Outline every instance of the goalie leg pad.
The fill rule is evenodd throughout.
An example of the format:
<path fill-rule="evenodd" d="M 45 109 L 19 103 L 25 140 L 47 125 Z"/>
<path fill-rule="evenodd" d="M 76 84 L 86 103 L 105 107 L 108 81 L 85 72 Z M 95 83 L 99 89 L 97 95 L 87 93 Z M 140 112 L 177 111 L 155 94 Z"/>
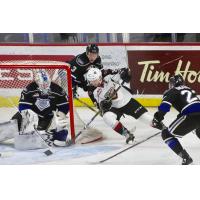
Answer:
<path fill-rule="evenodd" d="M 19 134 L 15 136 L 15 140 L 14 144 L 16 149 L 21 150 L 29 150 L 38 149 L 42 149 L 47 147 L 47 144 L 34 132 L 36 131 L 34 131 L 24 134 Z M 42 132 L 40 132 L 41 135 L 48 144 L 48 139 L 50 142 L 51 136 L 52 138 L 51 134 L 42 134 Z"/>
<path fill-rule="evenodd" d="M 11 120 L 7 122 L 4 122 L 0 123 L 0 142 L 3 141 L 8 140 L 6 139 L 11 139 L 15 137 L 15 134 L 18 134 L 18 127 L 17 120 Z"/>
<path fill-rule="evenodd" d="M 63 147 L 61 146 L 66 146 L 66 142 L 68 134 L 68 131 L 66 130 L 62 130 L 60 131 L 55 131 L 53 134 L 53 142 L 55 146 L 60 146 Z"/>

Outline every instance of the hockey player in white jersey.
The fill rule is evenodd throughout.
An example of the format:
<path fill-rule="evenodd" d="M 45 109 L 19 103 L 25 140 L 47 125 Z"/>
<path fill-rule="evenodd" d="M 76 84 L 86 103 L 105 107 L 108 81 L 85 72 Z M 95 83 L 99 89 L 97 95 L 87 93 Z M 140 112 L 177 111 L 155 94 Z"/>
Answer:
<path fill-rule="evenodd" d="M 122 115 L 126 114 L 131 116 L 150 126 L 151 126 L 152 122 L 152 117 L 147 113 L 147 109 L 141 105 L 138 101 L 134 99 L 130 89 L 124 86 L 124 82 L 130 82 L 130 75 L 128 69 L 123 69 L 120 74 L 113 75 L 109 75 L 103 78 L 102 77 L 102 71 L 96 68 L 91 68 L 87 74 L 87 79 L 88 83 L 95 87 L 94 93 L 94 97 L 98 105 L 102 112 L 103 120 L 104 118 L 105 123 L 118 133 L 126 137 L 126 144 L 134 140 L 134 135 L 119 121 Z M 162 129 L 164 124 L 159 124 L 159 126 L 153 128 Z M 120 87 L 120 89 L 116 89 Z"/>

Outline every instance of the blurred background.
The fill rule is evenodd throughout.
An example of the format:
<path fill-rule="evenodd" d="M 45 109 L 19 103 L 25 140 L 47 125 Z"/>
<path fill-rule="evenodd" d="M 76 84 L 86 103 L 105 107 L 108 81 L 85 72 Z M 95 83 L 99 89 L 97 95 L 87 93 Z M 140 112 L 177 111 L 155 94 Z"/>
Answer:
<path fill-rule="evenodd" d="M 0 43 L 67 43 L 71 44 L 76 43 L 125 43 L 160 42 L 169 42 L 173 43 L 182 42 L 200 42 L 200 33 L 0 33 Z"/>

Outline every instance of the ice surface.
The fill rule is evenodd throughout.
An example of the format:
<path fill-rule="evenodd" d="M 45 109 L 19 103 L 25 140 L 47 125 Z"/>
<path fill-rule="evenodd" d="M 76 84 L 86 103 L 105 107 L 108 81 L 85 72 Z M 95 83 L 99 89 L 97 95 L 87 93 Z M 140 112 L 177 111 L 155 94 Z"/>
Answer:
<path fill-rule="evenodd" d="M 0 164 L 99 164 L 98 162 L 131 145 L 125 144 L 125 138 L 116 133 L 104 123 L 100 116 L 93 121 L 92 126 L 102 130 L 104 139 L 101 141 L 84 145 L 75 145 L 68 148 L 53 148 L 54 154 L 50 156 L 47 156 L 43 153 L 45 150 L 18 151 L 14 149 L 12 140 L 0 144 L 0 152 L 13 152 L 12 156 L 4 158 L 0 158 Z M 181 161 L 164 143 L 159 135 L 158 135 L 143 143 L 103 163 L 105 166 L 106 164 L 113 165 L 115 164 L 126 165 L 176 165 L 181 163 Z M 133 128 L 136 124 L 137 128 L 135 134 L 136 138 L 136 142 L 138 142 L 158 132 L 158 131 L 148 126 L 141 123 L 130 117 L 126 117 L 121 120 L 128 129 Z M 200 140 L 192 133 L 189 134 L 180 140 L 183 145 L 191 156 L 193 157 L 195 164 L 200 164 Z M 80 108 L 77 110 L 84 122 L 88 122 L 95 113 L 94 113 L 86 108 Z M 1 116 L 0 120 L 3 121 L 9 120 L 15 112 L 15 109 L 1 108 L 0 110 Z M 168 124 L 176 117 L 177 112 L 172 109 L 172 112 L 167 114 L 165 118 L 165 123 Z M 148 108 L 152 116 L 156 109 L 154 108 Z"/>

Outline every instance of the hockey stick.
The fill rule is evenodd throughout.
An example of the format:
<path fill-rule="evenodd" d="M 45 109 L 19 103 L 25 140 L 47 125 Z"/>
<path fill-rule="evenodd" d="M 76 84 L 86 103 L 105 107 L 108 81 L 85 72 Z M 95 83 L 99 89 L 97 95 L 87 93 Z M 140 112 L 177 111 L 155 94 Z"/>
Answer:
<path fill-rule="evenodd" d="M 36 128 L 37 127 L 34 127 L 36 135 L 39 137 L 40 137 L 44 144 L 47 148 L 48 149 L 43 152 L 46 156 L 52 155 L 53 154 L 53 150 L 52 152 L 51 147 L 41 135 Z"/>
<path fill-rule="evenodd" d="M 101 112 L 101 110 L 99 110 L 90 120 L 83 128 L 80 132 L 79 130 L 79 133 L 76 135 L 74 140 L 75 140 L 82 134 L 84 130 L 88 128 L 88 127 L 93 121 Z M 120 86 L 119 84 L 119 87 L 115 90 L 114 91 L 112 95 L 109 99 L 108 101 L 111 101 L 112 99 L 116 94 L 122 86 L 124 82 L 124 80 Z M 67 143 L 67 146 L 72 146 L 70 145 L 74 144 L 73 140 L 69 140 Z"/>
<path fill-rule="evenodd" d="M 83 128 L 80 132 L 79 130 L 79 133 L 76 135 L 74 140 L 75 140 L 82 134 L 84 130 L 88 128 L 88 127 L 93 121 L 101 112 L 102 111 L 98 111 L 90 120 Z M 73 140 L 69 140 L 67 143 L 67 146 L 72 146 L 70 145 L 74 144 Z"/>
<path fill-rule="evenodd" d="M 88 104 L 77 97 L 74 97 L 76 100 L 83 104 L 88 108 L 94 112 L 97 113 L 98 111 L 90 106 Z"/>
<path fill-rule="evenodd" d="M 121 154 L 126 151 L 138 145 L 143 143 L 156 136 L 160 134 L 162 132 L 157 132 L 159 133 L 156 133 L 142 140 L 141 141 L 134 144 L 124 149 L 113 155 L 108 157 L 108 158 L 98 161 L 97 163 L 103 163 L 115 157 L 120 154 Z"/>

